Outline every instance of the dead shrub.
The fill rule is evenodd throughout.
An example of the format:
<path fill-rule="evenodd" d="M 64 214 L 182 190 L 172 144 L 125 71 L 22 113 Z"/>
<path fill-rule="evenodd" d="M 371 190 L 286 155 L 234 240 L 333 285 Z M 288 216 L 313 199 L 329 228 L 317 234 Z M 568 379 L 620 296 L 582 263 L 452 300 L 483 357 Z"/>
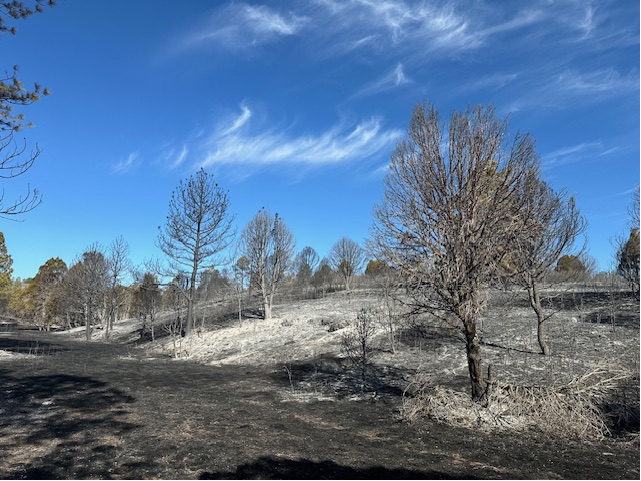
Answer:
<path fill-rule="evenodd" d="M 550 435 L 584 438 L 602 438 L 613 434 L 612 430 L 633 426 L 638 430 L 639 416 L 639 396 L 638 375 L 628 370 L 600 364 L 565 385 L 557 387 L 533 386 L 520 386 L 496 382 L 489 396 L 487 407 L 473 401 L 468 393 L 447 389 L 432 383 L 429 375 L 420 372 L 405 390 L 400 411 L 401 416 L 405 421 L 413 422 L 425 417 L 453 426 L 490 432 L 512 430 L 516 431 L 537 430 Z"/>
<path fill-rule="evenodd" d="M 342 352 L 350 359 L 354 367 L 360 372 L 361 382 L 361 393 L 365 390 L 367 378 L 367 372 L 373 358 L 378 354 L 379 350 L 377 345 L 374 341 L 377 331 L 377 313 L 371 309 L 361 309 L 356 316 L 356 320 L 351 323 L 350 328 L 347 332 L 343 333 L 340 339 Z"/>

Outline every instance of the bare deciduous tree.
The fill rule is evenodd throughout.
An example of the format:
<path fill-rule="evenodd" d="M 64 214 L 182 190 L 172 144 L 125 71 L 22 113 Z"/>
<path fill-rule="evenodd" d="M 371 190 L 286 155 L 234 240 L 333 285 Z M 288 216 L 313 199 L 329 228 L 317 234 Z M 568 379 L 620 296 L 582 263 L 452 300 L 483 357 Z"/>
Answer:
<path fill-rule="evenodd" d="M 372 228 L 372 244 L 374 253 L 401 273 L 415 309 L 431 312 L 440 316 L 450 313 L 458 319 L 464 336 L 473 400 L 485 401 L 488 384 L 482 369 L 480 344 L 477 334 L 477 323 L 484 308 L 483 290 L 496 274 L 506 248 L 524 225 L 520 213 L 522 184 L 532 175 L 538 175 L 538 161 L 533 142 L 528 135 L 517 134 L 509 139 L 507 121 L 498 120 L 492 107 L 477 106 L 466 111 L 453 113 L 447 128 L 440 120 L 437 112 L 432 105 L 418 105 L 413 112 L 406 138 L 400 142 L 392 155 L 382 204 L 374 208 L 375 223 Z"/>
<path fill-rule="evenodd" d="M 329 256 L 329 261 L 331 266 L 343 279 L 346 290 L 350 291 L 351 284 L 354 276 L 360 272 L 365 261 L 365 251 L 354 241 L 344 236 L 332 246 Z"/>
<path fill-rule="evenodd" d="M 640 190 L 641 186 L 637 186 L 633 193 L 633 197 L 628 207 L 629 223 L 632 229 L 636 228 L 639 229 L 640 225 L 640 220 L 641 208 L 640 204 L 641 200 L 640 198 L 641 194 Z"/>
<path fill-rule="evenodd" d="M 313 276 L 312 281 L 313 284 L 317 290 L 320 289 L 322 298 L 326 296 L 327 291 L 332 285 L 335 274 L 329 263 L 328 259 L 323 258 L 320 262 L 318 267 Z"/>
<path fill-rule="evenodd" d="M 350 325 L 350 330 L 341 336 L 341 346 L 342 350 L 358 370 L 361 378 L 361 393 L 365 390 L 367 379 L 367 371 L 373 359 L 378 351 L 374 343 L 374 338 L 376 334 L 376 325 L 374 312 L 370 309 L 361 309 L 357 314 L 356 320 Z"/>
<path fill-rule="evenodd" d="M 227 194 L 215 183 L 211 175 L 200 169 L 185 182 L 181 180 L 177 189 L 173 192 L 165 226 L 159 229 L 157 244 L 169 260 L 171 272 L 185 277 L 188 281 L 186 287 L 180 289 L 187 302 L 187 315 L 185 327 L 185 335 L 189 335 L 193 326 L 193 317 L 196 288 L 199 273 L 203 268 L 211 267 L 221 261 L 217 257 L 232 241 L 234 234 L 232 223 L 234 218 L 229 212 L 229 202 Z"/>
<path fill-rule="evenodd" d="M 129 247 L 125 239 L 120 235 L 108 246 L 106 259 L 107 263 L 109 279 L 107 288 L 106 305 L 106 311 L 105 338 L 108 339 L 119 309 L 123 306 L 126 301 L 126 292 L 122 287 L 123 276 L 130 267 L 130 263 L 128 258 L 129 252 Z"/>
<path fill-rule="evenodd" d="M 534 178 L 523 186 L 521 209 L 521 215 L 524 221 L 523 228 L 508 247 L 503 266 L 514 274 L 517 283 L 527 291 L 530 304 L 537 317 L 537 337 L 541 352 L 545 355 L 550 355 L 550 350 L 545 333 L 545 323 L 553 314 L 544 312 L 540 295 L 540 286 L 545 275 L 549 273 L 561 257 L 570 254 L 578 236 L 584 233 L 587 223 L 576 207 L 574 199 L 563 192 L 557 193 L 541 179 Z"/>
<path fill-rule="evenodd" d="M 79 260 L 75 262 L 69 270 L 64 280 L 66 302 L 67 308 L 76 312 L 84 320 L 86 327 L 86 341 L 90 340 L 94 318 L 100 317 L 100 310 L 104 305 L 104 299 L 108 286 L 109 278 L 108 265 L 103 250 L 98 244 L 94 244 L 84 252 Z"/>
<path fill-rule="evenodd" d="M 138 282 L 133 295 L 134 315 L 139 317 L 142 320 L 141 333 L 140 333 L 142 339 L 148 330 L 151 336 L 151 340 L 155 341 L 155 324 L 156 316 L 160 306 L 162 294 L 159 288 L 159 282 L 156 276 L 151 273 L 145 273 Z"/>
<path fill-rule="evenodd" d="M 632 228 L 627 240 L 621 239 L 617 241 L 617 250 L 616 254 L 617 268 L 616 272 L 622 277 L 635 297 L 639 300 L 640 294 L 640 241 L 639 228 Z"/>
<path fill-rule="evenodd" d="M 294 235 L 276 213 L 273 217 L 266 209 L 261 209 L 248 224 L 242 232 L 239 249 L 249 261 L 250 277 L 251 281 L 261 297 L 264 309 L 264 319 L 270 319 L 272 314 L 273 297 L 279 285 L 284 280 L 284 276 L 290 265 L 295 246 Z"/>
<path fill-rule="evenodd" d="M 383 305 L 383 309 L 382 324 L 388 336 L 391 352 L 396 354 L 396 332 L 399 316 L 400 305 L 397 294 L 400 284 L 400 280 L 398 270 L 394 269 L 381 260 L 371 260 L 368 264 L 364 274 L 371 279 L 379 292 Z"/>
<path fill-rule="evenodd" d="M 242 303 L 250 274 L 250 260 L 243 256 L 242 255 L 236 262 L 232 268 L 232 275 L 230 281 L 238 302 L 238 316 L 239 324 L 242 324 Z"/>
<path fill-rule="evenodd" d="M 304 288 L 306 292 L 310 285 L 315 271 L 320 259 L 316 251 L 311 247 L 308 246 L 303 248 L 297 256 L 294 262 L 295 266 L 296 280 L 298 284 Z"/>

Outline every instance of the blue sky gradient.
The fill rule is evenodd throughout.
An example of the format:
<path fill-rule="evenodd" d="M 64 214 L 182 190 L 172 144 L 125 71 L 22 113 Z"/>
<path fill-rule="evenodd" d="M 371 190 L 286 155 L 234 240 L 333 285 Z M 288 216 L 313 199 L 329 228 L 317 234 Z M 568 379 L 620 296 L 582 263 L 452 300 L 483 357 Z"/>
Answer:
<path fill-rule="evenodd" d="M 167 213 L 169 198 L 178 181 L 203 166 L 229 194 L 239 232 L 262 206 L 279 213 L 295 234 L 298 250 L 311 245 L 322 258 L 343 235 L 363 244 L 368 235 L 373 205 L 381 200 L 387 163 L 397 141 L 404 135 L 412 109 L 418 102 L 431 101 L 444 117 L 471 104 L 493 104 L 501 117 L 509 114 L 511 129 L 530 132 L 537 144 L 545 178 L 557 189 L 566 188 L 588 220 L 588 247 L 603 271 L 613 267 L 613 237 L 628 234 L 626 208 L 639 181 L 639 1 L 434 2 L 372 1 L 249 2 L 87 1 L 59 0 L 58 6 L 16 24 L 18 35 L 0 38 L 5 71 L 18 63 L 24 83 L 40 82 L 53 93 L 23 110 L 35 127 L 23 131 L 30 146 L 37 144 L 44 151 L 27 175 L 3 183 L 7 200 L 20 194 L 28 184 L 41 190 L 45 202 L 19 222 L 0 220 L 17 277 L 32 277 L 47 259 L 59 256 L 69 264 L 95 241 L 107 245 L 119 235 L 128 240 L 134 264 L 160 254 L 153 244 Z"/>

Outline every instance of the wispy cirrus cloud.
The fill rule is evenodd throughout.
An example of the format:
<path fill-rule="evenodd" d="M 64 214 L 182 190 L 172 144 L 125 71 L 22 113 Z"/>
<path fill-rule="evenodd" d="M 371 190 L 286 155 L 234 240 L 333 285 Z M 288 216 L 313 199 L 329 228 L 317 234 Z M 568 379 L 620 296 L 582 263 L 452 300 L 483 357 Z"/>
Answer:
<path fill-rule="evenodd" d="M 382 52 L 393 52 L 400 55 L 414 54 L 419 47 L 423 54 L 440 51 L 449 55 L 461 50 L 469 50 L 478 47 L 482 40 L 478 37 L 470 18 L 452 2 L 437 4 L 433 2 L 410 3 L 399 0 L 365 1 L 361 0 L 348 0 L 342 1 L 326 0 L 318 2 L 321 7 L 317 12 L 317 20 L 324 25 L 322 32 L 333 39 L 331 53 L 336 54 L 347 53 L 358 48 L 365 48 Z"/>
<path fill-rule="evenodd" d="M 402 133 L 394 129 L 385 129 L 381 118 L 374 117 L 355 123 L 339 123 L 320 133 L 295 135 L 288 129 L 279 130 L 273 128 L 263 129 L 251 125 L 252 110 L 244 103 L 239 114 L 224 124 L 215 126 L 210 133 L 202 138 L 197 146 L 199 166 L 262 166 L 278 164 L 316 166 L 349 162 L 365 159 L 391 148 Z"/>
<path fill-rule="evenodd" d="M 638 74 L 635 76 L 622 76 L 615 70 L 611 68 L 582 73 L 571 70 L 566 70 L 560 74 L 550 86 L 565 92 L 580 94 L 598 94 L 615 95 L 624 92 L 628 92 L 639 89 L 639 79 Z"/>
<path fill-rule="evenodd" d="M 208 45 L 213 45 L 230 50 L 240 50 L 259 45 L 274 42 L 280 38 L 295 35 L 301 30 L 308 21 L 307 17 L 296 15 L 290 11 L 280 12 L 264 5 L 251 5 L 243 3 L 231 3 L 213 11 L 207 22 L 195 28 L 183 38 L 182 47 L 186 49 Z"/>
<path fill-rule="evenodd" d="M 189 148 L 184 144 L 179 147 L 171 146 L 161 154 L 160 159 L 161 161 L 168 169 L 173 170 L 183 165 L 187 159 L 189 154 Z"/>
<path fill-rule="evenodd" d="M 548 153 L 542 156 L 542 164 L 543 168 L 551 168 L 559 166 L 582 161 L 586 159 L 606 155 L 617 149 L 604 149 L 603 141 L 599 141 L 579 143 L 575 145 L 563 147 Z"/>
<path fill-rule="evenodd" d="M 519 75 L 518 73 L 494 73 L 496 74 L 486 75 L 475 81 L 469 86 L 469 89 L 486 89 L 493 91 L 500 89 L 504 87 L 508 84 L 516 80 Z"/>
<path fill-rule="evenodd" d="M 314 50 L 314 54 L 322 56 L 348 53 L 355 50 L 365 48 L 379 52 L 388 52 L 391 43 L 394 48 L 393 52 L 403 54 L 421 49 L 423 53 L 440 51 L 449 54 L 478 47 L 483 42 L 482 33 L 478 31 L 472 16 L 454 2 L 436 4 L 432 2 L 409 3 L 401 0 L 348 0 L 342 1 L 323 0 L 314 2 L 298 2 L 290 4 L 285 8 L 236 2 L 226 4 L 211 11 L 207 20 L 194 27 L 179 40 L 179 50 L 188 50 L 205 46 L 213 46 L 233 52 L 271 43 L 294 36 L 301 36 Z"/>
<path fill-rule="evenodd" d="M 562 109 L 572 107 L 578 104 L 584 105 L 591 104 L 633 93 L 639 90 L 639 81 L 638 72 L 627 75 L 622 75 L 616 70 L 612 68 L 589 71 L 581 71 L 566 69 L 558 73 L 547 71 L 531 74 L 528 81 L 530 85 L 528 96 L 514 101 L 509 105 L 509 111 L 513 112 L 522 110 L 537 109 L 544 107 Z"/>
<path fill-rule="evenodd" d="M 403 64 L 399 62 L 396 67 L 381 78 L 363 87 L 355 96 L 359 97 L 371 95 L 398 87 L 404 85 L 413 83 L 413 81 L 405 74 Z"/>
<path fill-rule="evenodd" d="M 113 173 L 118 174 L 124 174 L 130 171 L 134 168 L 141 162 L 142 158 L 139 152 L 131 152 L 127 157 L 111 165 L 111 169 Z"/>
<path fill-rule="evenodd" d="M 483 1 L 463 4 L 454 1 L 356 0 L 318 0 L 309 2 L 295 2 L 282 4 L 256 5 L 243 2 L 230 2 L 213 9 L 206 20 L 186 33 L 179 42 L 184 50 L 211 44 L 232 52 L 275 42 L 296 36 L 312 48 L 314 56 L 333 57 L 364 49 L 387 57 L 425 59 L 425 55 L 457 56 L 460 52 L 473 51 L 499 41 L 519 41 L 529 48 L 536 48 L 542 41 L 546 43 L 598 41 L 599 48 L 626 39 L 638 42 L 638 32 L 623 32 L 615 28 L 617 15 L 624 15 L 615 4 L 608 4 L 607 8 L 593 1 L 551 3 L 546 0 L 534 0 L 526 5 L 516 2 L 497 9 Z"/>

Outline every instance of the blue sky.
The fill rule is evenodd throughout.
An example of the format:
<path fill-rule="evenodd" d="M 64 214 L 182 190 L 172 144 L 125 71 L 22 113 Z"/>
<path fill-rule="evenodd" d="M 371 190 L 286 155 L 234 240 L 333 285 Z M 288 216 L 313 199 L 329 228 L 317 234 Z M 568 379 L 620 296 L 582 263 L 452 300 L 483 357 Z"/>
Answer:
<path fill-rule="evenodd" d="M 0 48 L 5 70 L 18 63 L 24 83 L 40 82 L 53 93 L 23 110 L 36 127 L 22 131 L 32 147 L 36 142 L 44 152 L 27 175 L 3 183 L 7 200 L 23 191 L 27 183 L 43 192 L 44 203 L 20 222 L 0 220 L 17 277 L 32 277 L 47 259 L 59 256 L 69 264 L 93 242 L 107 245 L 119 235 L 128 240 L 134 264 L 159 254 L 154 245 L 158 227 L 164 223 L 170 196 L 178 181 L 202 166 L 228 191 L 239 232 L 262 206 L 279 213 L 295 234 L 298 250 L 311 245 L 322 258 L 342 235 L 361 243 L 368 237 L 372 206 L 381 199 L 385 169 L 396 141 L 403 136 L 412 110 L 418 102 L 431 101 L 446 119 L 453 110 L 463 110 L 470 104 L 493 104 L 501 117 L 510 114 L 510 129 L 530 132 L 536 141 L 545 177 L 556 189 L 567 188 L 588 220 L 589 251 L 603 270 L 613 266 L 612 237 L 628 233 L 626 208 L 639 181 L 639 3 L 634 1 L 514 1 L 426 2 L 334 0 L 299 2 L 111 1 L 59 0 L 58 6 L 16 24 L 18 35 L 1 37 Z"/>

